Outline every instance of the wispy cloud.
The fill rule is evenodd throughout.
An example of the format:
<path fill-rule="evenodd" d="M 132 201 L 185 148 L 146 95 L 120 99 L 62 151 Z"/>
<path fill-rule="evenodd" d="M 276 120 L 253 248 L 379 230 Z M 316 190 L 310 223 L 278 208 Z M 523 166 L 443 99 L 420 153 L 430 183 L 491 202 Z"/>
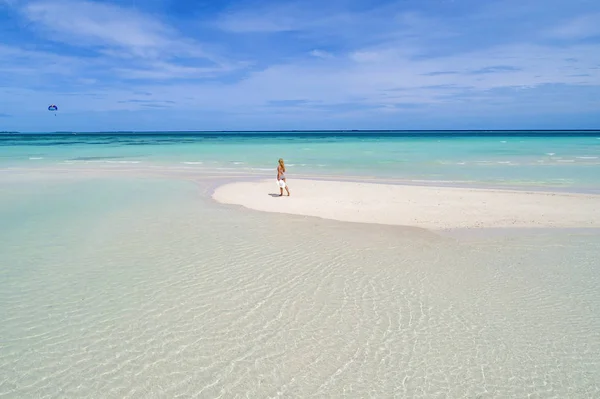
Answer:
<path fill-rule="evenodd" d="M 324 59 L 329 59 L 335 57 L 331 53 L 326 51 L 315 49 L 311 51 L 310 52 L 309 54 L 314 57 Z"/>
<path fill-rule="evenodd" d="M 359 12 L 339 7 L 335 2 L 323 2 L 315 0 L 307 0 L 305 1 L 268 1 L 257 3 L 234 2 L 231 6 L 219 14 L 218 18 L 214 21 L 215 26 L 222 30 L 235 33 L 263 33 L 310 32 L 329 28 L 329 33 L 338 34 L 346 28 L 349 23 L 358 23 L 362 19 Z M 369 14 L 373 9 L 362 10 L 363 21 L 370 22 Z"/>
<path fill-rule="evenodd" d="M 75 85 L 84 81 L 87 75 L 102 75 L 104 64 L 100 61 L 96 64 L 89 64 L 78 57 L 56 54 L 49 51 L 29 50 L 13 46 L 6 46 L 0 45 L 0 83 L 8 87 L 45 87 L 50 88 L 60 86 L 65 88 L 64 84 Z"/>
<path fill-rule="evenodd" d="M 155 58 L 161 56 L 165 51 L 169 54 L 180 53 L 195 53 L 202 56 L 200 49 L 192 47 L 187 44 L 182 45 L 178 39 L 176 33 L 158 21 L 147 17 L 135 11 L 107 4 L 84 1 L 43 1 L 28 4 L 22 10 L 27 18 L 51 40 L 63 42 L 71 45 L 87 47 L 92 46 L 103 48 L 118 48 L 136 56 Z"/>
<path fill-rule="evenodd" d="M 400 1 L 382 1 L 373 6 L 361 1 L 345 2 L 326 2 L 314 0 L 304 1 L 270 1 L 255 3 L 234 2 L 232 6 L 220 13 L 213 25 L 224 31 L 239 34 L 290 34 L 302 41 L 307 40 L 318 42 L 331 42 L 339 45 L 343 41 L 353 41 L 354 45 L 363 45 L 388 38 L 399 37 L 416 36 L 418 30 L 429 35 L 447 35 L 451 33 L 444 30 L 431 18 L 422 18 L 420 14 L 405 9 Z"/>
<path fill-rule="evenodd" d="M 230 9 L 223 12 L 215 22 L 216 26 L 223 30 L 236 33 L 261 33 L 284 32 L 302 29 L 311 24 L 306 17 L 305 9 L 297 4 L 291 4 L 277 3 L 271 6 L 247 7 L 241 7 L 235 6 Z"/>
<path fill-rule="evenodd" d="M 202 44 L 196 40 L 182 35 L 176 30 L 157 19 L 132 9 L 120 7 L 112 4 L 87 1 L 38 1 L 18 6 L 19 10 L 30 23 L 29 28 L 38 32 L 48 41 L 96 52 L 95 63 L 99 58 L 106 64 L 110 63 L 114 73 L 126 78 L 140 79 L 201 78 L 231 71 L 237 68 L 235 63 L 206 50 Z"/>
<path fill-rule="evenodd" d="M 280 107 L 285 107 L 303 105 L 310 103 L 310 101 L 298 99 L 299 100 L 278 100 L 268 101 L 266 105 Z"/>
<path fill-rule="evenodd" d="M 146 67 L 132 68 L 116 68 L 112 71 L 123 78 L 141 80 L 162 80 L 185 79 L 196 79 L 220 76 L 226 69 L 218 67 L 203 67 L 181 66 L 176 64 L 158 61 L 150 64 Z"/>
<path fill-rule="evenodd" d="M 574 18 L 559 26 L 548 30 L 548 36 L 552 38 L 565 39 L 570 40 L 585 39 L 595 37 L 600 38 L 600 13 L 593 13 L 591 14 L 585 15 Z"/>
<path fill-rule="evenodd" d="M 123 100 L 118 102 L 121 103 L 130 103 L 151 104 L 176 104 L 176 102 L 175 101 L 163 100 L 162 101 L 158 100 L 152 100 L 134 99 L 131 99 L 127 100 Z"/>
<path fill-rule="evenodd" d="M 475 74 L 486 74 L 502 72 L 514 72 L 523 70 L 519 68 L 514 66 L 500 65 L 496 66 L 489 66 L 482 68 L 470 71 L 470 73 Z"/>
<path fill-rule="evenodd" d="M 451 75 L 455 75 L 459 73 L 456 71 L 433 71 L 431 72 L 424 73 L 421 75 L 426 76 L 438 76 Z"/>

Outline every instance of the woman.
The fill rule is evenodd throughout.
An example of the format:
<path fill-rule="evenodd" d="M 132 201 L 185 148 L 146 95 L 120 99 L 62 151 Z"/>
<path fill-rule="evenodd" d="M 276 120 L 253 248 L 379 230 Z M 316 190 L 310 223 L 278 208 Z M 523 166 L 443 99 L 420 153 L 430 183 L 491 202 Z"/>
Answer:
<path fill-rule="evenodd" d="M 286 170 L 284 162 L 284 160 L 280 158 L 278 161 L 277 174 L 277 178 L 278 184 L 280 188 L 280 195 L 278 196 L 283 196 L 283 188 L 285 188 L 288 195 L 289 196 L 290 196 L 290 192 L 288 187 L 287 184 L 285 174 Z"/>

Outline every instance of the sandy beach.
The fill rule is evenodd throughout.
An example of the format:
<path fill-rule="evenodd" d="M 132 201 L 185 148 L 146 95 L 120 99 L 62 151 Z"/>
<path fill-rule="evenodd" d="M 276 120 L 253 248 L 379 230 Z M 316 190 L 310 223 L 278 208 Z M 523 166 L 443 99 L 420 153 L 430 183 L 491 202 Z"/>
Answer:
<path fill-rule="evenodd" d="M 409 226 L 431 229 L 486 228 L 549 228 L 553 227 L 570 228 L 600 228 L 600 195 L 462 188 L 396 185 L 350 182 L 306 180 L 293 180 L 289 182 L 292 196 L 277 197 L 279 190 L 274 180 L 264 180 L 257 182 L 240 182 L 223 185 L 215 190 L 212 198 L 223 204 L 233 204 L 260 211 L 312 216 L 342 221 Z"/>

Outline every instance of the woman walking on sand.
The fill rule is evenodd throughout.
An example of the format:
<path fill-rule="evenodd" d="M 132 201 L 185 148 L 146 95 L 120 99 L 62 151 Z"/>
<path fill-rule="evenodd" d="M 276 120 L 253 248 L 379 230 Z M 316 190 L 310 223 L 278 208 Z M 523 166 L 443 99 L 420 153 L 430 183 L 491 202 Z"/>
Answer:
<path fill-rule="evenodd" d="M 277 179 L 280 190 L 280 195 L 278 196 L 283 196 L 283 188 L 285 188 L 288 195 L 289 196 L 290 196 L 290 192 L 288 187 L 287 184 L 285 174 L 286 170 L 285 166 L 284 161 L 281 157 L 278 161 L 277 174 Z"/>

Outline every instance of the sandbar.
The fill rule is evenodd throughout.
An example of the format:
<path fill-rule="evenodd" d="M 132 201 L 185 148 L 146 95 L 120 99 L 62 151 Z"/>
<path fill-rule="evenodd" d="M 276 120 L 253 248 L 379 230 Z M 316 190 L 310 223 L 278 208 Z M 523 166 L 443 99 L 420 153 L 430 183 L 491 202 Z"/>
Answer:
<path fill-rule="evenodd" d="M 294 180 L 290 182 L 291 197 L 278 197 L 279 189 L 274 179 L 260 181 L 234 182 L 218 187 L 213 194 L 213 199 L 224 204 L 239 205 L 253 210 L 319 217 L 341 221 L 418 227 L 435 230 L 481 228 L 600 228 L 600 195 L 557 192 L 547 192 L 468 188 L 417 186 L 355 182 L 304 180 Z"/>

